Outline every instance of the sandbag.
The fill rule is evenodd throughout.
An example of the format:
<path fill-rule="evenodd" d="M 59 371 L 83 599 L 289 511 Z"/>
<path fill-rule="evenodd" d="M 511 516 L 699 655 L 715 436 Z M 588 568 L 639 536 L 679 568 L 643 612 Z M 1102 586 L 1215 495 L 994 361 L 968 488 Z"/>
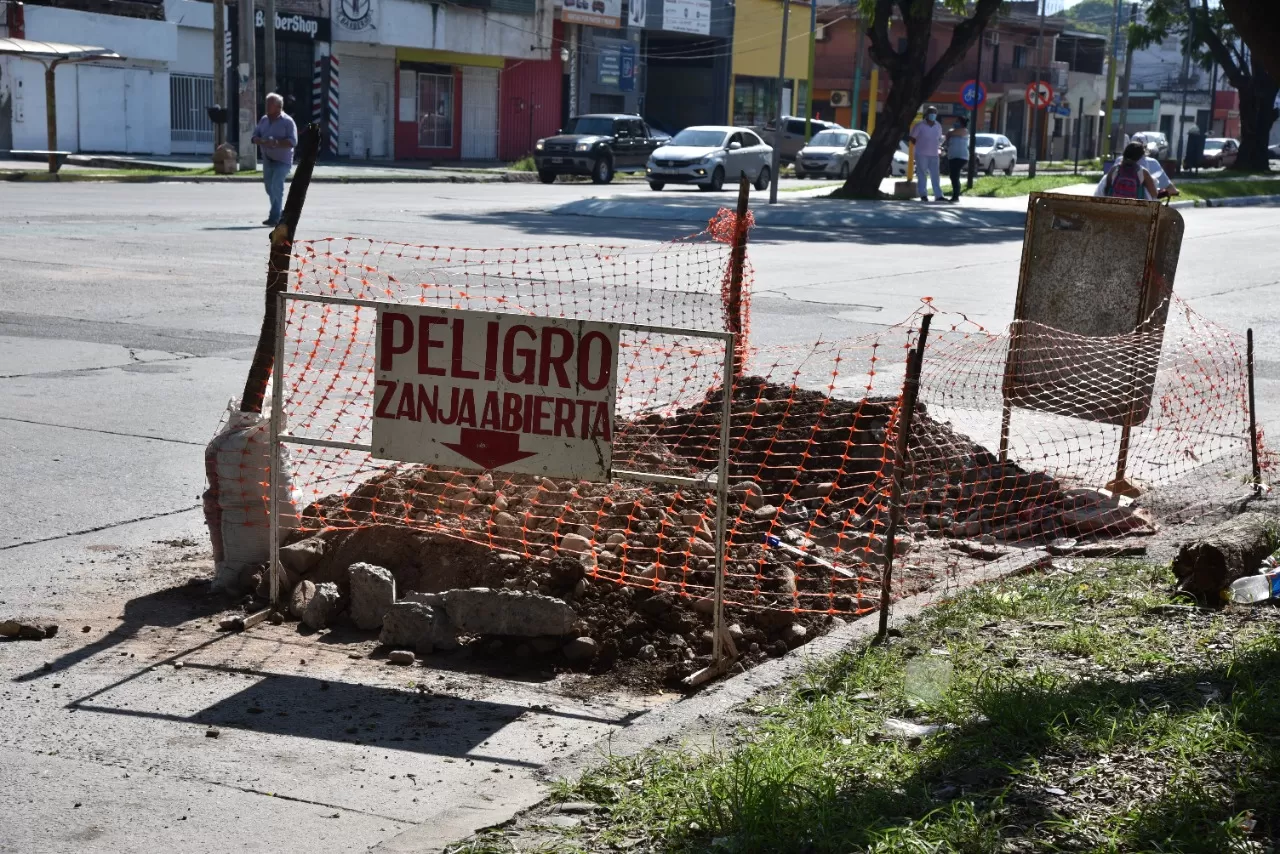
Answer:
<path fill-rule="evenodd" d="M 208 487 L 203 495 L 204 514 L 210 533 L 215 565 L 214 588 L 236 591 L 246 586 L 242 580 L 247 572 L 267 566 L 270 559 L 269 495 L 270 475 L 270 423 L 268 417 L 260 413 L 242 412 L 234 400 L 229 403 L 226 416 L 219 430 L 206 448 L 205 465 Z M 287 450 L 281 447 L 277 499 L 279 531 L 282 537 L 296 526 L 298 518 Z"/>

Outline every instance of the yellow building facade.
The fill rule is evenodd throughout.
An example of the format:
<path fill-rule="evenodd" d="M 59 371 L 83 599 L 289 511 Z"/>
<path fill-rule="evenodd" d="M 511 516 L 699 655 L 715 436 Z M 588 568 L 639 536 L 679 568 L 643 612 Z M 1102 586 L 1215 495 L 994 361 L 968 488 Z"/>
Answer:
<path fill-rule="evenodd" d="M 781 45 L 783 0 L 739 0 L 735 3 L 729 123 L 743 126 L 762 125 L 776 117 L 778 94 L 777 87 Z M 801 115 L 808 92 L 810 7 L 808 3 L 790 2 L 784 94 L 787 115 Z"/>

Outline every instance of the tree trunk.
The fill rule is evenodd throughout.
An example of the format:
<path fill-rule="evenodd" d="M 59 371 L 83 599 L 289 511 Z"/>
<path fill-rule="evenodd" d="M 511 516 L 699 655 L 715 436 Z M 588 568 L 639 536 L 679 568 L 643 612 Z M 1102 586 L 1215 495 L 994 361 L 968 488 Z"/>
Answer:
<path fill-rule="evenodd" d="M 1204 537 L 1183 545 L 1173 560 L 1172 568 L 1179 581 L 1179 588 L 1199 597 L 1217 601 L 1222 591 L 1238 578 L 1257 573 L 1263 559 L 1276 550 L 1280 524 L 1274 516 L 1257 512 L 1243 514 L 1210 530 Z"/>
<path fill-rule="evenodd" d="M 877 119 L 876 130 L 843 187 L 833 195 L 840 198 L 878 199 L 882 197 L 880 186 L 884 176 L 889 174 L 893 153 L 897 151 L 899 143 L 906 135 L 924 97 L 921 91 L 921 82 L 918 75 L 911 79 L 893 81 L 881 113 Z"/>
<path fill-rule="evenodd" d="M 1270 134 L 1277 117 L 1277 112 L 1274 106 L 1277 94 L 1277 83 L 1259 66 L 1259 62 L 1256 58 L 1253 62 L 1254 72 L 1249 79 L 1250 85 L 1238 89 L 1240 101 L 1240 148 L 1234 168 L 1238 170 L 1264 172 L 1269 171 L 1269 155 L 1268 150 Z"/>
<path fill-rule="evenodd" d="M 1255 60 L 1255 68 L 1259 63 L 1274 80 L 1280 80 L 1280 15 L 1276 15 L 1275 0 L 1222 0 L 1222 6 L 1237 33 L 1242 34 Z"/>

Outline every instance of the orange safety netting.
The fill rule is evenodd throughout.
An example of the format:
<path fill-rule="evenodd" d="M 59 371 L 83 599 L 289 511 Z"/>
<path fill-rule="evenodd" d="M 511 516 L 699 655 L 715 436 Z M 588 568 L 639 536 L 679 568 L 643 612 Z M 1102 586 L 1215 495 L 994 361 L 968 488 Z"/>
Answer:
<path fill-rule="evenodd" d="M 729 605 L 794 612 L 861 614 L 878 608 L 893 473 L 901 469 L 903 518 L 895 543 L 895 596 L 943 582 L 966 565 L 1034 545 L 1131 547 L 1166 520 L 1242 493 L 1250 466 L 1242 341 L 1176 302 L 1164 329 L 1111 339 L 1083 338 L 1040 328 L 993 332 L 932 306 L 872 336 L 798 346 L 744 348 L 743 373 L 732 383 L 725 600 Z M 574 556 L 594 578 L 706 600 L 715 586 L 715 490 L 630 481 L 596 484 L 497 472 L 477 474 L 375 459 L 366 450 L 289 445 L 299 516 L 290 541 L 313 536 L 335 540 L 378 526 L 439 534 L 532 559 Z M 289 292 L 701 329 L 746 328 L 746 288 L 736 322 L 730 314 L 726 273 L 735 218 L 720 216 L 707 232 L 673 244 L 618 247 L 575 246 L 490 250 L 411 246 L 348 237 L 299 243 Z M 719 455 L 724 379 L 722 342 L 676 331 L 623 333 L 620 346 L 613 468 L 714 480 Z M 368 447 L 374 401 L 374 308 L 291 299 L 285 303 L 282 426 L 294 436 Z M 893 459 L 905 362 L 924 311 L 935 312 L 907 460 Z M 1114 478 L 1122 432 L 1112 416 L 1118 399 L 1133 422 L 1149 387 L 1151 406 L 1128 437 L 1126 475 L 1143 493 L 1132 504 L 1097 490 Z M 1019 374 L 1007 371 L 1012 336 L 1018 337 Z M 1102 420 L 1073 417 L 1089 409 Z"/>

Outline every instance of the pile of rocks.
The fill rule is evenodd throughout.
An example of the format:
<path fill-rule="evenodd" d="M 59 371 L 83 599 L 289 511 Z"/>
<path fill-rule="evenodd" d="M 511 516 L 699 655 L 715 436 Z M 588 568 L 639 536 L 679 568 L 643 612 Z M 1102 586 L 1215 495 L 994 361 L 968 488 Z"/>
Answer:
<path fill-rule="evenodd" d="M 465 638 L 490 636 L 529 639 L 531 647 L 544 655 L 562 648 L 570 662 L 594 659 L 595 641 L 588 637 L 570 637 L 579 623 L 578 615 L 564 599 L 519 590 L 480 588 L 453 589 L 431 593 L 408 591 L 398 595 L 395 575 L 388 569 L 362 562 L 353 564 L 348 569 L 346 591 L 333 582 L 299 581 L 293 588 L 289 611 L 306 626 L 317 631 L 328 627 L 343 611 L 358 630 L 379 632 L 382 645 L 423 655 L 456 649 Z"/>

